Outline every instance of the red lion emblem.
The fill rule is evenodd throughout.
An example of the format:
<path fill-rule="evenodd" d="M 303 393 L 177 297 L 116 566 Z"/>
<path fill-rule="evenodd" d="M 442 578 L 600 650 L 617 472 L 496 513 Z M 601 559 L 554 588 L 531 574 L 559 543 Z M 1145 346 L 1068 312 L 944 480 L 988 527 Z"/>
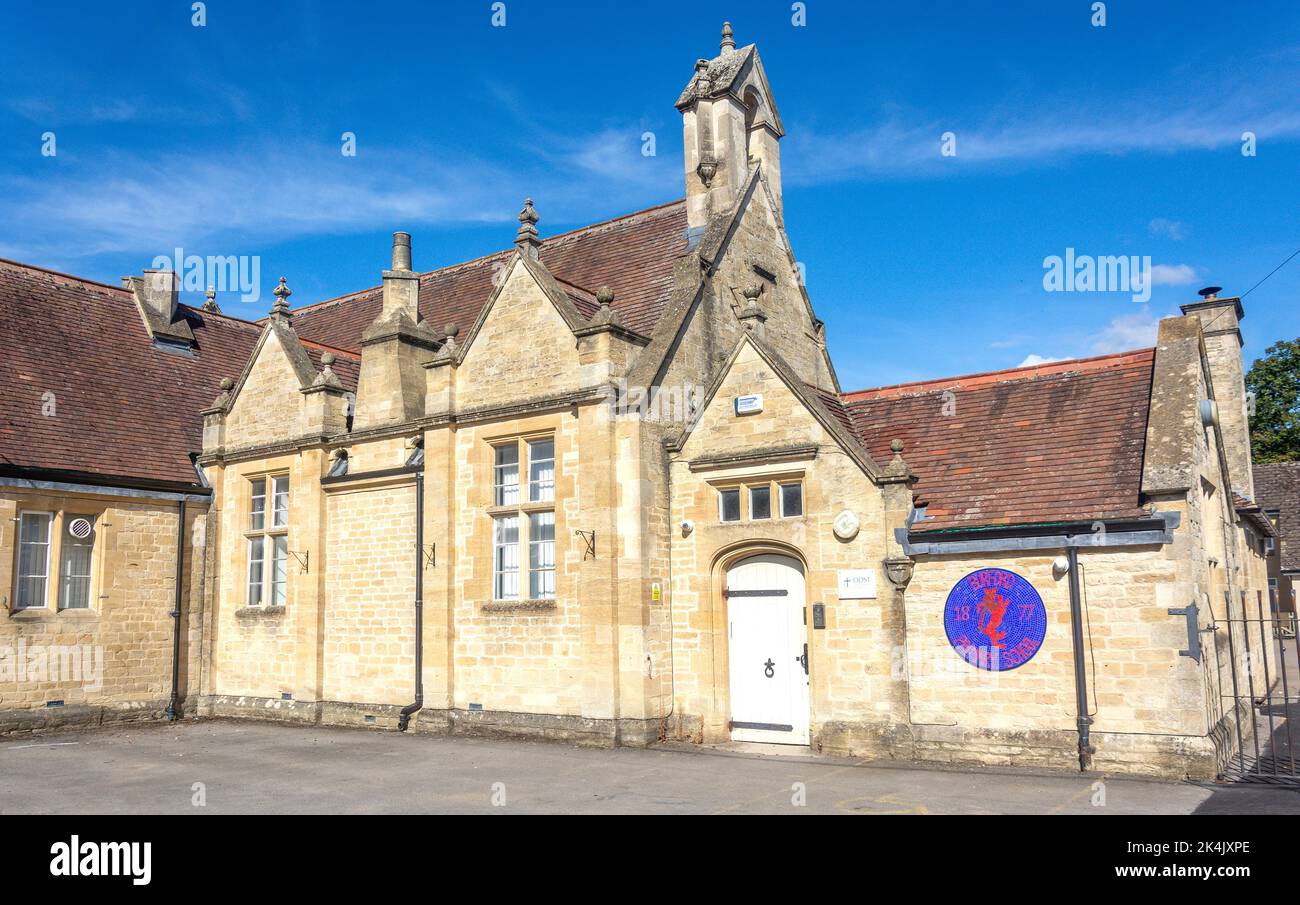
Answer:
<path fill-rule="evenodd" d="M 1001 643 L 1008 633 L 999 628 L 1002 620 L 1005 615 L 1009 600 L 998 592 L 996 588 L 985 588 L 984 597 L 978 608 L 978 621 L 979 631 L 988 637 L 993 647 L 1001 650 L 1005 646 Z"/>

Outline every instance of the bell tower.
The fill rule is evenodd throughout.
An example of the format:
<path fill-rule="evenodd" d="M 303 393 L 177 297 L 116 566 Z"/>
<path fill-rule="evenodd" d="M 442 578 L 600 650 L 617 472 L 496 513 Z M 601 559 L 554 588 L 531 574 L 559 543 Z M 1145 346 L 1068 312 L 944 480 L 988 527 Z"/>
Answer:
<path fill-rule="evenodd" d="M 783 129 L 757 49 L 752 43 L 737 49 L 730 23 L 724 23 L 719 56 L 697 60 L 693 76 L 675 104 L 683 116 L 685 177 L 689 227 L 704 227 L 712 217 L 729 212 L 744 188 L 751 170 L 759 165 L 775 198 L 779 216 L 781 207 L 781 179 L 779 145 Z"/>

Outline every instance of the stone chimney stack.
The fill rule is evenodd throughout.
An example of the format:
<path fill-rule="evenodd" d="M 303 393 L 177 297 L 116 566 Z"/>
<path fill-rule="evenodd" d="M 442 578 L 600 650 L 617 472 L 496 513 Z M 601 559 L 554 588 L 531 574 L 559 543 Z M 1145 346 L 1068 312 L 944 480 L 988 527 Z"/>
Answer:
<path fill-rule="evenodd" d="M 142 294 L 144 302 L 155 315 L 170 323 L 176 311 L 179 299 L 179 287 L 176 273 L 171 270 L 159 270 L 147 269 L 143 271 Z"/>
<path fill-rule="evenodd" d="M 122 277 L 123 287 L 131 291 L 151 339 L 178 344 L 193 344 L 194 338 L 193 333 L 184 317 L 179 310 L 179 284 L 176 273 L 172 270 L 146 269 L 140 277 Z"/>
<path fill-rule="evenodd" d="M 354 431 L 405 422 L 423 415 L 425 378 L 422 364 L 431 357 L 437 345 L 435 334 L 423 320 L 419 311 L 419 274 L 412 270 L 411 236 L 408 232 L 396 232 L 393 237 L 391 268 L 383 272 L 382 307 L 379 314 L 362 336 L 361 362 L 353 424 Z"/>
<path fill-rule="evenodd" d="M 779 149 L 783 130 L 756 47 L 750 45 L 737 49 L 730 23 L 724 23 L 718 57 L 697 60 L 694 75 L 675 104 L 683 116 L 688 225 L 692 228 L 705 227 L 711 218 L 729 212 L 743 191 L 753 166 L 760 166 L 775 199 L 780 216 L 782 194 Z"/>
<path fill-rule="evenodd" d="M 1201 290 L 1202 301 L 1180 306 L 1184 315 L 1196 315 L 1200 320 L 1206 347 L 1221 431 L 1233 490 L 1253 500 L 1254 490 L 1246 391 L 1241 353 L 1243 342 L 1239 324 L 1244 317 L 1244 310 L 1239 297 L 1219 297 L 1220 287 L 1212 286 Z"/>

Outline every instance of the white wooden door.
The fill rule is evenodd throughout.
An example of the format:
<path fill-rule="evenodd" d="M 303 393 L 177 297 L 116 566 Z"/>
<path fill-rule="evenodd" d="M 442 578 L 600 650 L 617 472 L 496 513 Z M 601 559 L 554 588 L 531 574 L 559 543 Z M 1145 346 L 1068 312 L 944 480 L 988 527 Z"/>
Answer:
<path fill-rule="evenodd" d="M 762 554 L 741 561 L 729 569 L 725 581 L 728 621 L 731 720 L 732 740 L 809 745 L 810 704 L 806 646 L 804 576 L 800 562 L 789 557 Z"/>

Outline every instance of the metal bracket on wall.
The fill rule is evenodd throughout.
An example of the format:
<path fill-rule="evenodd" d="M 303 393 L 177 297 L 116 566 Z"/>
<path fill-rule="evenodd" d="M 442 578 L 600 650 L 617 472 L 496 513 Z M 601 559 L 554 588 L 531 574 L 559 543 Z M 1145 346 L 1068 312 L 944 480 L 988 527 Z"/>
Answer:
<path fill-rule="evenodd" d="M 436 567 L 436 543 L 423 546 L 422 550 L 424 559 L 425 568 Z"/>
<path fill-rule="evenodd" d="M 1198 608 L 1195 602 L 1184 608 L 1169 608 L 1167 612 L 1172 616 L 1182 616 L 1186 617 L 1188 639 L 1188 649 L 1178 651 L 1179 655 L 1189 657 L 1200 664 L 1202 651 L 1198 628 Z"/>
<path fill-rule="evenodd" d="M 299 565 L 301 574 L 309 574 L 309 551 L 300 552 L 286 551 L 291 556 L 295 558 Z"/>
<path fill-rule="evenodd" d="M 586 531 L 579 529 L 574 532 L 577 536 L 581 537 L 585 544 L 586 549 L 583 555 L 584 560 L 589 557 L 596 560 L 596 530 Z"/>

